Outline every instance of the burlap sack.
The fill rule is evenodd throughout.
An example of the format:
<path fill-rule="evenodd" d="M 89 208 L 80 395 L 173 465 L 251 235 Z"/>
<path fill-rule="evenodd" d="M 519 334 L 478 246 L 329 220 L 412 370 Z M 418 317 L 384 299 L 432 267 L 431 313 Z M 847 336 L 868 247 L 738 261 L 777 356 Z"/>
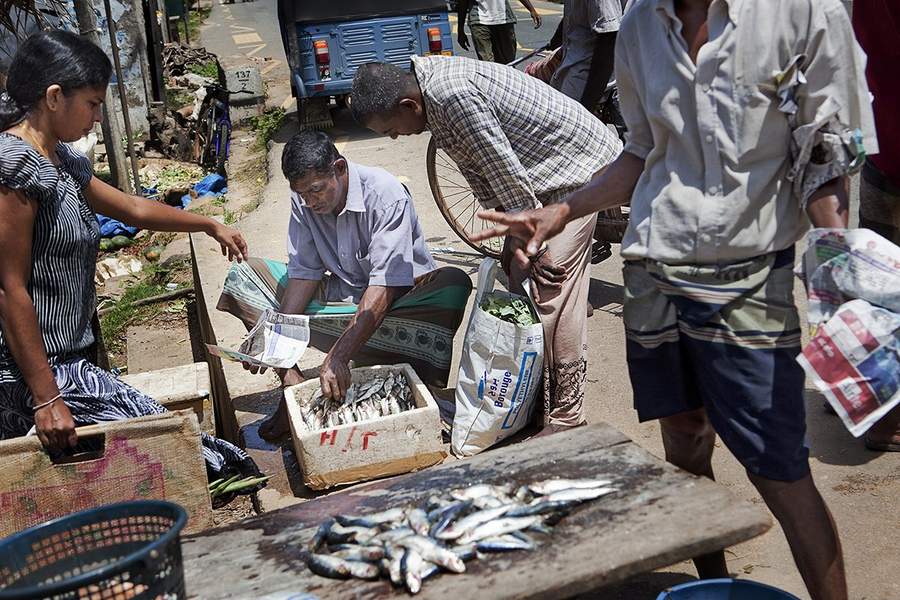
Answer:
<path fill-rule="evenodd" d="M 116 502 L 143 499 L 164 499 L 180 504 L 190 513 L 186 532 L 197 532 L 213 525 L 205 464 L 201 454 L 200 431 L 196 416 L 192 411 L 181 411 L 84 427 L 77 430 L 80 439 L 94 441 L 99 451 L 76 456 L 54 463 L 35 435 L 0 442 L 0 535 L 5 536 L 63 515 Z"/>

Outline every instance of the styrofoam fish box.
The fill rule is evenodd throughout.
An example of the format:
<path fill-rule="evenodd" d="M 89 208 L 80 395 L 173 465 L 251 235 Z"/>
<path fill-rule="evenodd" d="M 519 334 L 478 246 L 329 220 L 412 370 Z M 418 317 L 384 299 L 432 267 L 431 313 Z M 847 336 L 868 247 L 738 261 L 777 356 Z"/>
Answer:
<path fill-rule="evenodd" d="M 294 446 L 306 486 L 316 490 L 414 471 L 439 463 L 447 456 L 441 437 L 441 424 L 438 407 L 430 393 L 410 365 L 403 363 L 398 365 L 364 367 L 351 370 L 351 383 L 356 384 L 364 383 L 376 377 L 401 372 L 406 376 L 417 408 L 369 420 L 311 431 L 307 431 L 300 412 L 300 405 L 306 405 L 320 389 L 318 378 L 284 389 L 289 414 Z"/>

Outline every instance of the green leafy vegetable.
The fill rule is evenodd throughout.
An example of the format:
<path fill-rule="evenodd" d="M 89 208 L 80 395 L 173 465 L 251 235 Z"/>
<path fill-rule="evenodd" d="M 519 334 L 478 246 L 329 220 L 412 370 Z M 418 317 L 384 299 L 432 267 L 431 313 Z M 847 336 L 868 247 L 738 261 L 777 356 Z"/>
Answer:
<path fill-rule="evenodd" d="M 528 326 L 533 325 L 539 322 L 537 317 L 525 300 L 519 297 L 496 294 L 487 294 L 482 302 L 481 309 L 490 314 L 504 321 L 523 326 Z"/>

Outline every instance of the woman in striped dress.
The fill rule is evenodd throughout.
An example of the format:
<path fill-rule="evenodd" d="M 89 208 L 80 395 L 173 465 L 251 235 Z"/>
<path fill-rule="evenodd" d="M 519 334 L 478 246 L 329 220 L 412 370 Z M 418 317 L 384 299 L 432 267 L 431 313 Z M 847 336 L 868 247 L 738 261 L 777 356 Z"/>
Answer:
<path fill-rule="evenodd" d="M 97 306 L 93 282 L 99 238 L 96 211 L 135 226 L 160 231 L 204 232 L 216 239 L 230 259 L 242 260 L 248 249 L 240 233 L 207 218 L 123 193 L 92 176 L 90 161 L 67 145 L 87 134 L 98 120 L 111 72 L 110 62 L 98 47 L 70 32 L 39 32 L 22 43 L 8 70 L 7 89 L 0 96 L 0 274 L 0 439 L 25 435 L 33 426 L 45 447 L 57 451 L 77 444 L 75 426 L 165 412 L 162 406 L 87 360 L 95 341 L 91 323 Z M 243 451 L 229 443 L 204 434 L 203 451 L 211 478 L 234 474 L 259 474 L 254 462 Z"/>

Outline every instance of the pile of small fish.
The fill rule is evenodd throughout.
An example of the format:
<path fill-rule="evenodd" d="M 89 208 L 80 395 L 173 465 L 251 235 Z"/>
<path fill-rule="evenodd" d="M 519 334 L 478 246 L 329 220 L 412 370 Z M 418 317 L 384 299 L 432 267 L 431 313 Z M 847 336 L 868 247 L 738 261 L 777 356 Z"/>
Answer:
<path fill-rule="evenodd" d="M 309 545 L 308 567 L 315 573 L 327 577 L 341 579 L 355 578 L 373 580 L 383 576 L 414 594 L 419 593 L 423 581 L 439 572 L 462 573 L 466 570 L 465 562 L 492 553 L 535 549 L 539 543 L 531 534 L 551 534 L 551 529 L 577 505 L 617 491 L 607 479 L 551 479 L 515 488 L 486 484 L 480 484 L 453 490 L 443 496 L 431 496 L 422 506 L 410 508 L 393 508 L 379 513 L 361 516 L 336 515 L 320 525 Z"/>
<path fill-rule="evenodd" d="M 352 384 L 343 400 L 324 397 L 320 389 L 308 403 L 300 406 L 301 415 L 307 431 L 314 431 L 329 427 L 369 420 L 414 409 L 416 405 L 409 382 L 404 374 L 399 372 L 391 372 L 385 376 L 378 376 L 364 383 Z"/>

